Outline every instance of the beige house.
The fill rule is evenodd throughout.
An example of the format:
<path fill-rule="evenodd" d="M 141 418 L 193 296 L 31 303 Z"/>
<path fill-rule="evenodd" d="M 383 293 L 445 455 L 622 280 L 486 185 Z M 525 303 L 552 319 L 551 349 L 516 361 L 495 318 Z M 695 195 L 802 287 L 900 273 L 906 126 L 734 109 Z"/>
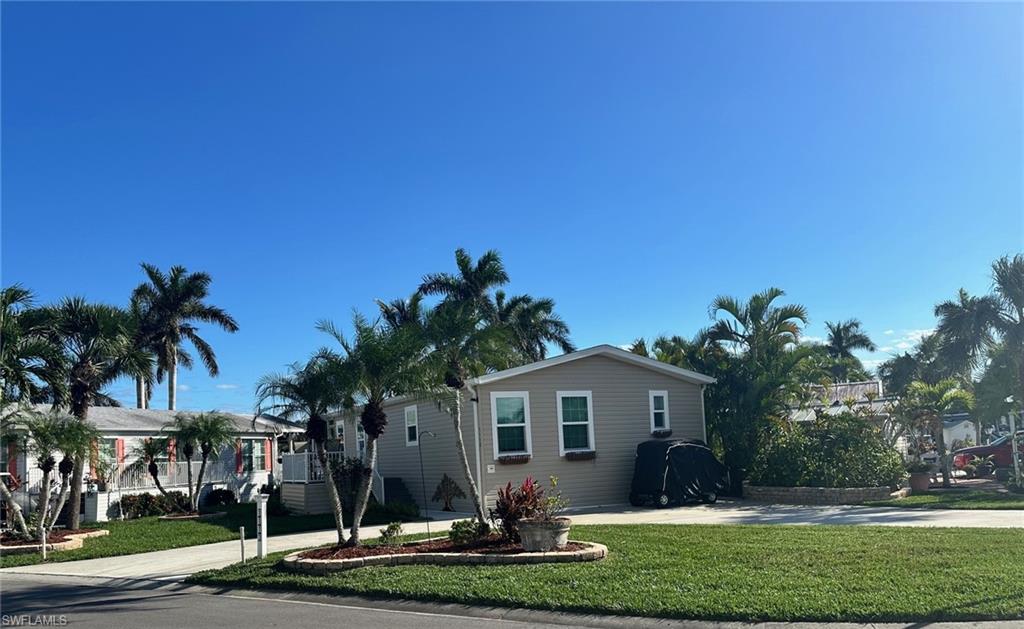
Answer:
<path fill-rule="evenodd" d="M 602 345 L 472 379 L 463 392 L 463 436 L 472 472 L 485 495 L 485 506 L 491 506 L 498 488 L 510 482 L 517 484 L 529 475 L 546 484 L 550 476 L 557 476 L 561 492 L 575 508 L 627 503 L 637 443 L 653 438 L 693 438 L 707 441 L 702 390 L 715 379 L 607 345 Z M 390 400 L 385 407 L 390 425 L 379 440 L 375 482 L 388 503 L 403 497 L 429 509 L 441 508 L 431 498 L 445 473 L 469 496 L 456 451 L 452 417 L 433 400 L 404 397 Z M 364 443 L 354 417 L 335 417 L 335 430 L 343 442 L 346 456 L 358 456 Z M 285 496 L 295 496 L 289 506 L 298 510 L 318 510 L 321 502 L 312 487 L 304 487 L 308 507 L 297 503 L 298 489 L 285 487 Z M 455 510 L 470 512 L 473 507 L 467 498 L 454 501 Z M 343 438 L 354 433 L 357 439 Z"/>

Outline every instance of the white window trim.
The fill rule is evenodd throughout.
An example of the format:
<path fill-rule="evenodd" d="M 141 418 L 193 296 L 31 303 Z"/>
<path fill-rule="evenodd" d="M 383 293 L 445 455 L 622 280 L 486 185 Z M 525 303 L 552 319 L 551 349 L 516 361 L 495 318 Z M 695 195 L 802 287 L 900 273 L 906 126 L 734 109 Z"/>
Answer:
<path fill-rule="evenodd" d="M 658 430 L 671 430 L 669 407 L 669 399 L 668 392 L 664 390 L 651 390 L 649 393 L 649 414 L 650 428 L 652 433 Z M 663 396 L 665 401 L 664 415 L 665 417 L 664 426 L 658 428 L 655 424 L 655 410 L 653 401 L 656 396 Z"/>
<path fill-rule="evenodd" d="M 405 441 L 407 447 L 418 446 L 418 439 L 419 435 L 418 424 L 418 410 L 416 405 L 404 407 L 403 415 L 405 422 Z M 409 441 L 409 432 L 408 430 L 410 426 L 416 426 L 416 439 Z M 411 424 L 409 420 L 409 414 L 412 410 L 413 421 Z"/>
<path fill-rule="evenodd" d="M 531 422 L 529 392 L 525 391 L 491 391 L 490 398 L 492 422 L 492 441 L 494 456 L 494 460 L 498 460 L 502 456 L 512 456 L 524 454 L 532 456 L 532 445 Z M 498 425 L 496 401 L 500 398 L 522 398 L 524 402 L 525 438 L 525 442 L 526 450 L 522 452 L 514 452 L 499 453 L 498 448 Z"/>
<path fill-rule="evenodd" d="M 596 451 L 596 446 L 594 432 L 594 427 L 595 419 L 591 391 L 556 391 L 556 400 L 558 424 L 558 430 L 559 450 L 560 456 L 564 456 L 568 452 L 581 452 Z M 588 430 L 588 437 L 589 447 L 583 448 L 566 449 L 564 445 L 562 399 L 565 397 L 585 397 L 587 401 L 588 420 L 587 424 Z M 571 425 L 580 425 L 575 422 Z"/>

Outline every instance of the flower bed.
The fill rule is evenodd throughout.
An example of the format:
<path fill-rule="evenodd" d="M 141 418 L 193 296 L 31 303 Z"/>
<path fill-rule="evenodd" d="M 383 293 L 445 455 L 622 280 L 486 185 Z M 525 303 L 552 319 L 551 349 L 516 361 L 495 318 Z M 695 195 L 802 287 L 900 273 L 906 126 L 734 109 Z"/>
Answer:
<path fill-rule="evenodd" d="M 87 538 L 104 536 L 109 534 L 108 529 L 82 529 L 73 531 L 61 530 L 51 532 L 48 538 L 47 551 L 58 551 L 78 549 L 83 546 L 82 540 Z M 0 546 L 5 554 L 20 554 L 41 552 L 41 545 L 38 541 L 4 537 Z"/>
<path fill-rule="evenodd" d="M 322 573 L 346 570 L 367 566 L 384 566 L 436 564 L 441 565 L 466 564 L 520 564 L 595 561 L 607 556 L 607 548 L 600 544 L 572 541 L 563 549 L 551 552 L 527 552 L 517 543 L 510 543 L 497 536 L 491 536 L 473 544 L 458 545 L 445 538 L 441 538 L 405 544 L 393 547 L 371 546 L 348 548 L 329 547 L 291 553 L 282 560 L 282 566 L 291 571 L 310 573 Z"/>

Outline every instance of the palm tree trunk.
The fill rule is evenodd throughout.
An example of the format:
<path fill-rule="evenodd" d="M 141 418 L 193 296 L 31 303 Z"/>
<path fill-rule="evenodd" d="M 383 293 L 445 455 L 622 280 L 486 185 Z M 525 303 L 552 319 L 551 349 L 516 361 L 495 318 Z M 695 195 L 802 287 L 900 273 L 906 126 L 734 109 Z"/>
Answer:
<path fill-rule="evenodd" d="M 207 464 L 208 456 L 204 455 L 201 458 L 201 463 L 196 480 L 196 487 L 194 495 L 191 499 L 192 512 L 198 512 L 199 508 L 198 506 L 205 469 Z"/>
<path fill-rule="evenodd" d="M 325 448 L 323 443 L 316 440 L 312 440 L 315 453 L 324 475 L 324 480 L 328 496 L 334 516 L 338 538 L 339 547 L 345 543 L 345 537 L 343 519 L 342 505 L 333 476 L 333 472 L 328 462 Z"/>
<path fill-rule="evenodd" d="M 49 531 L 54 525 L 67 500 L 70 490 L 70 476 L 62 476 L 62 486 L 58 501 L 54 509 L 51 513 L 46 524 L 47 531 Z"/>
<path fill-rule="evenodd" d="M 146 390 L 146 380 L 140 376 L 136 378 L 136 398 L 137 408 L 142 409 L 147 408 L 148 402 Z"/>
<path fill-rule="evenodd" d="M 186 456 L 187 471 L 188 497 L 190 506 L 192 506 L 195 511 L 193 498 L 197 493 L 197 487 L 194 491 L 193 481 L 193 477 L 191 465 L 191 458 Z"/>
<path fill-rule="evenodd" d="M 456 447 L 464 476 L 470 491 L 470 495 L 479 523 L 483 526 L 487 526 L 487 521 L 483 511 L 483 506 L 479 489 L 473 477 L 467 455 L 462 435 L 462 420 L 461 391 L 455 391 L 455 399 L 453 419 Z"/>
<path fill-rule="evenodd" d="M 943 421 L 941 415 L 938 419 L 938 426 L 937 441 L 939 449 L 940 463 L 943 475 L 942 487 L 947 488 L 951 487 L 951 464 L 950 457 L 948 453 L 945 441 Z"/>
<path fill-rule="evenodd" d="M 361 520 L 366 510 L 371 489 L 373 472 L 376 462 L 377 438 L 368 434 L 366 440 L 364 459 L 359 489 L 353 507 L 353 519 L 347 546 L 360 546 L 360 528 Z"/>
<path fill-rule="evenodd" d="M 154 485 L 162 495 L 167 496 L 168 494 L 166 490 L 163 487 L 159 480 L 158 473 L 158 469 L 152 461 L 149 468 L 149 472 L 154 481 Z"/>
<path fill-rule="evenodd" d="M 176 406 L 177 365 L 177 348 L 171 348 L 171 360 L 168 369 L 168 410 L 175 410 Z"/>
<path fill-rule="evenodd" d="M 70 495 L 69 497 L 70 505 L 65 525 L 70 530 L 77 530 L 80 526 L 80 509 L 82 497 L 82 486 L 84 475 L 85 456 L 76 457 L 74 469 L 71 481 Z M 87 395 L 72 401 L 72 414 L 80 421 L 84 423 L 88 418 L 89 400 Z"/>
<path fill-rule="evenodd" d="M 51 490 L 51 472 L 44 471 L 43 477 L 40 484 L 40 491 L 38 501 L 37 539 L 45 546 L 47 537 L 45 524 L 49 517 L 48 509 Z"/>
<path fill-rule="evenodd" d="M 7 486 L 6 481 L 0 480 L 0 495 L 8 507 L 16 525 L 16 529 L 25 539 L 30 539 L 31 535 L 24 517 L 21 507 L 15 500 L 13 494 Z"/>

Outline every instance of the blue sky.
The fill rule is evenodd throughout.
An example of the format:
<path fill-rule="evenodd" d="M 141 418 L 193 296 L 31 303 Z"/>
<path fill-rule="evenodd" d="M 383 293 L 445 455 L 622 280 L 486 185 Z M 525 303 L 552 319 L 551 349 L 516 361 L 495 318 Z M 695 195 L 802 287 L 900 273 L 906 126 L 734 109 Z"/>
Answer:
<path fill-rule="evenodd" d="M 141 278 L 139 261 L 207 270 L 214 278 L 212 301 L 236 315 L 242 330 L 233 336 L 209 330 L 223 370 L 215 381 L 200 371 L 182 373 L 179 407 L 250 410 L 254 379 L 307 356 L 327 339 L 312 328 L 321 317 L 347 323 L 353 308 L 371 312 L 374 299 L 407 295 L 426 272 L 452 269 L 454 248 L 499 249 L 513 277 L 509 290 L 553 297 L 580 347 L 666 333 L 691 334 L 708 323 L 707 306 L 717 293 L 744 296 L 774 284 L 810 309 L 809 336 L 823 336 L 824 321 L 858 316 L 885 351 L 865 358 L 877 361 L 934 325 L 931 307 L 963 286 L 976 293 L 988 289 L 990 260 L 1024 248 L 1022 9 L 1021 4 L 539 4 L 3 3 L 2 13 L 2 282 L 24 282 L 45 302 L 70 294 L 121 304 Z M 126 382 L 113 391 L 130 401 Z"/>

